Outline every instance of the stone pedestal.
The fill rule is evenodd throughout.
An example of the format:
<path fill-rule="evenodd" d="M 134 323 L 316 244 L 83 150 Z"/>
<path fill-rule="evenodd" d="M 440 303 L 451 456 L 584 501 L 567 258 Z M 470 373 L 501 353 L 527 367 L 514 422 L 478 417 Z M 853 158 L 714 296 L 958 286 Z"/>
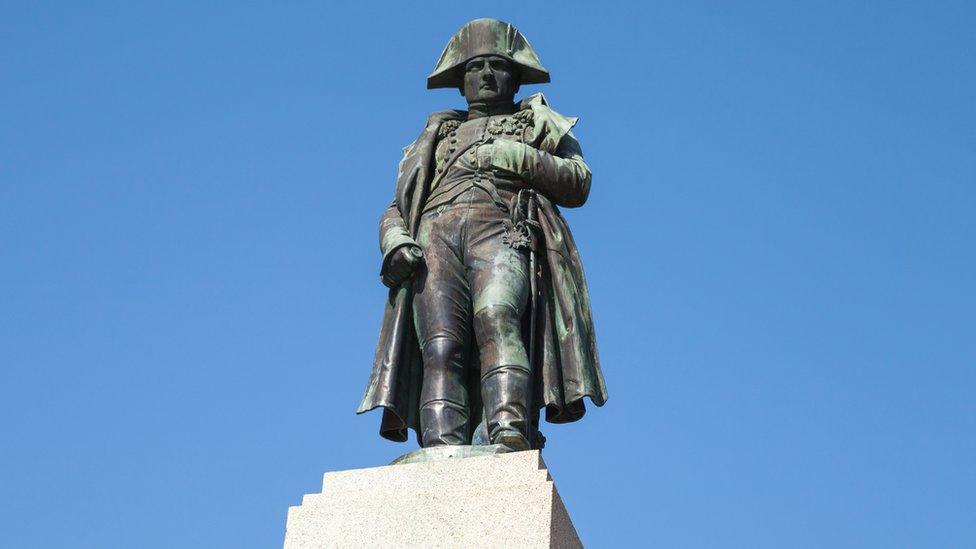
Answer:
<path fill-rule="evenodd" d="M 381 467 L 325 473 L 323 493 L 306 495 L 300 506 L 289 508 L 284 549 L 419 547 L 568 548 L 583 547 L 538 450 L 514 453 L 407 463 Z"/>

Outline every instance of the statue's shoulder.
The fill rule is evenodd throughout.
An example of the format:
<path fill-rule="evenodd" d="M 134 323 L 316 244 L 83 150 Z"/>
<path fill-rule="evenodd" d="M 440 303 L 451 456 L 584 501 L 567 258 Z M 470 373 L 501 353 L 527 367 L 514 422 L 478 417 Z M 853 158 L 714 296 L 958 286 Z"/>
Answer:
<path fill-rule="evenodd" d="M 579 118 L 563 115 L 552 108 L 543 93 L 539 92 L 531 95 L 519 101 L 517 107 L 518 111 L 531 110 L 534 115 L 574 122 Z"/>
<path fill-rule="evenodd" d="M 432 131 L 436 129 L 436 140 L 439 141 L 458 129 L 467 116 L 467 111 L 451 110 L 453 111 L 443 111 L 434 113 L 428 117 L 427 131 Z"/>
<path fill-rule="evenodd" d="M 552 110 L 549 106 L 548 102 L 543 93 L 538 92 L 520 100 L 517 106 L 518 110 L 534 109 L 532 110 L 541 109 Z"/>
<path fill-rule="evenodd" d="M 520 111 L 528 111 L 532 113 L 532 119 L 535 130 L 533 141 L 540 149 L 553 152 L 561 139 L 565 136 L 578 121 L 578 117 L 562 115 L 550 107 L 543 93 L 536 93 L 520 101 L 518 107 Z"/>
<path fill-rule="evenodd" d="M 411 143 L 402 149 L 405 157 L 419 144 L 433 135 L 436 140 L 438 131 L 445 123 L 460 125 L 460 121 L 466 117 L 467 111 L 451 110 L 432 112 L 427 118 L 424 128 L 420 135 Z"/>
<path fill-rule="evenodd" d="M 438 126 L 447 121 L 462 121 L 467 115 L 467 111 L 455 110 L 447 110 L 443 111 L 439 111 L 432 113 L 428 116 L 425 128 L 429 128 Z"/>

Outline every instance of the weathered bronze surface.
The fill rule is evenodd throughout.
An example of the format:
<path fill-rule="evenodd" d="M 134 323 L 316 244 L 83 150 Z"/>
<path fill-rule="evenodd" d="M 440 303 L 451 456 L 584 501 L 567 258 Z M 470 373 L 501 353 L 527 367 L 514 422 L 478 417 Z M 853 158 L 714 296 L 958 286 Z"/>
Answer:
<path fill-rule="evenodd" d="M 380 220 L 381 280 L 390 290 L 372 371 L 359 413 L 382 407 L 381 436 L 405 442 L 408 429 L 415 429 L 421 446 L 501 445 L 515 451 L 543 447 L 545 440 L 538 428 L 542 408 L 549 423 L 578 421 L 585 413 L 584 396 L 600 406 L 608 399 L 596 347 L 588 293 L 576 246 L 558 207 L 582 207 L 590 192 L 591 174 L 571 129 L 577 120 L 553 111 L 540 93 L 515 102 L 520 84 L 549 82 L 549 74 L 526 39 L 514 26 L 494 19 L 479 19 L 466 24 L 452 37 L 428 80 L 428 88 L 458 87 L 468 103 L 468 111 L 433 112 L 420 136 L 406 148 L 399 169 L 394 199 Z"/>

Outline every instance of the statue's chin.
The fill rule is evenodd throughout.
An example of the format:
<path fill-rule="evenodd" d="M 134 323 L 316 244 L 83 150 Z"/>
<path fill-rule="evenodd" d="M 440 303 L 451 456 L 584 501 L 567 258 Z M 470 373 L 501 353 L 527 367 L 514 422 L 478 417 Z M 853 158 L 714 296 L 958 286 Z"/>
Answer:
<path fill-rule="evenodd" d="M 472 99 L 468 99 L 468 104 L 499 104 L 508 102 L 512 102 L 514 98 L 514 94 L 503 94 L 496 91 L 491 91 L 487 90 L 478 94 Z"/>

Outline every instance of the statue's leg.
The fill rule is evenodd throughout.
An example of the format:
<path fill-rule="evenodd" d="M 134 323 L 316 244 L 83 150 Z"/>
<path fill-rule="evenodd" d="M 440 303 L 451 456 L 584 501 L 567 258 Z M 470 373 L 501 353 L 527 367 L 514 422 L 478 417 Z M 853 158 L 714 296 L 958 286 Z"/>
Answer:
<path fill-rule="evenodd" d="M 414 319 L 422 351 L 424 366 L 420 402 L 421 447 L 471 444 L 469 399 L 467 389 L 468 366 L 470 353 L 470 292 L 458 248 L 463 215 L 456 209 L 449 209 L 441 213 L 430 213 L 422 221 L 417 240 L 425 252 L 426 269 L 415 278 Z"/>
<path fill-rule="evenodd" d="M 476 231 L 470 221 L 466 262 L 469 268 L 473 301 L 473 326 L 481 361 L 481 386 L 490 443 L 504 444 L 516 450 L 529 450 L 531 374 L 525 346 L 522 336 L 522 317 L 528 301 L 528 258 L 524 251 L 513 249 L 503 242 L 504 226 L 501 221 L 508 216 L 496 208 L 481 211 L 484 216 Z"/>

